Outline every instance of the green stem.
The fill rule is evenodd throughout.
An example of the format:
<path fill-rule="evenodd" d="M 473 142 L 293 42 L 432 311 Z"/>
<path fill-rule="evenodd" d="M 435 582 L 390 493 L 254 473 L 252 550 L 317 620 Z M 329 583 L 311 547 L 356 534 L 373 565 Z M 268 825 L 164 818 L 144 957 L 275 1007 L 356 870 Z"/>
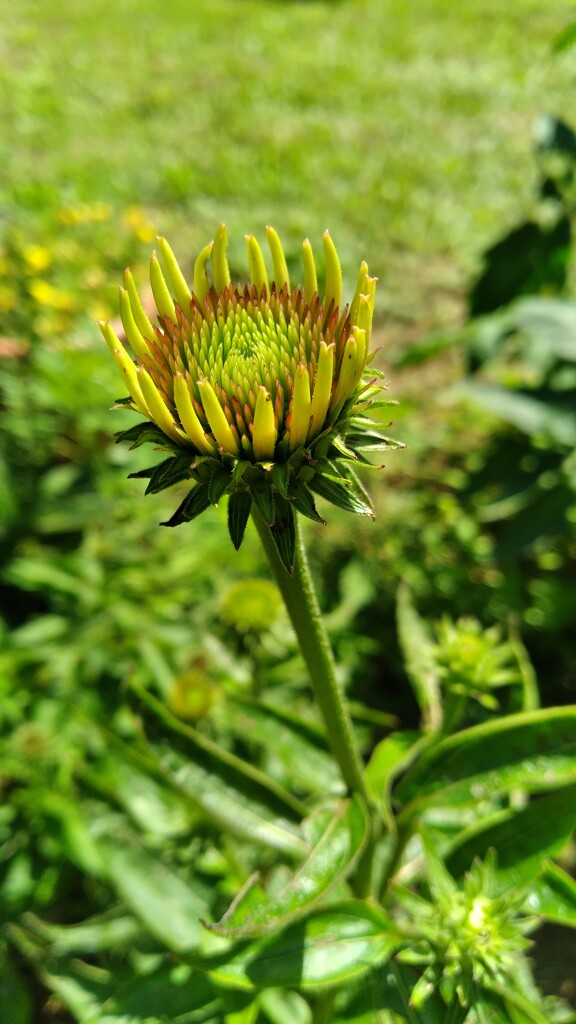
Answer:
<path fill-rule="evenodd" d="M 294 573 L 290 575 L 281 561 L 270 530 L 257 509 L 252 505 L 252 516 L 260 537 L 274 577 L 282 595 L 299 643 L 300 649 L 308 670 L 313 691 L 325 724 L 328 741 L 348 789 L 359 794 L 369 803 L 369 798 L 364 778 L 362 766 L 345 700 L 336 678 L 334 658 L 321 615 L 303 543 L 299 519 L 296 514 L 296 539 Z"/>

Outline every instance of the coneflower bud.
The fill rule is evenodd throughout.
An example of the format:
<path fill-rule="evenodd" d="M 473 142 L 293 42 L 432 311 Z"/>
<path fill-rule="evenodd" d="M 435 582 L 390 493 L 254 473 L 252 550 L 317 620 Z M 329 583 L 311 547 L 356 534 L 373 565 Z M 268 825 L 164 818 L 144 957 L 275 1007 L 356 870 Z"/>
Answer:
<path fill-rule="evenodd" d="M 376 431 L 365 413 L 390 402 L 381 400 L 376 370 L 366 379 L 376 282 L 362 262 L 351 305 L 342 306 L 342 276 L 337 252 L 328 231 L 322 236 L 326 269 L 324 295 L 319 297 L 315 264 L 310 242 L 303 242 L 304 285 L 291 287 L 283 248 L 274 229 L 266 228 L 272 266 L 271 281 L 256 237 L 246 236 L 250 282 L 237 287 L 231 281 L 226 254 L 228 233 L 222 224 L 212 242 L 201 251 L 194 266 L 193 287 L 188 286 L 169 244 L 162 237 L 150 263 L 150 279 L 157 315 L 153 324 L 146 313 L 128 269 L 120 293 L 120 312 L 126 340 L 136 361 L 130 355 L 108 321 L 99 325 L 131 396 L 118 402 L 139 412 L 149 420 L 117 435 L 135 446 L 149 441 L 171 452 L 170 457 L 153 468 L 131 475 L 149 478 L 146 493 L 154 493 L 186 478 L 195 484 L 166 526 L 188 522 L 229 493 L 229 528 L 234 547 L 239 548 L 253 501 L 270 527 L 284 564 L 290 569 L 293 561 L 294 510 L 323 523 L 315 507 L 314 493 L 349 511 L 371 516 L 372 507 L 353 470 L 353 463 L 371 466 L 364 453 L 398 446 Z"/>

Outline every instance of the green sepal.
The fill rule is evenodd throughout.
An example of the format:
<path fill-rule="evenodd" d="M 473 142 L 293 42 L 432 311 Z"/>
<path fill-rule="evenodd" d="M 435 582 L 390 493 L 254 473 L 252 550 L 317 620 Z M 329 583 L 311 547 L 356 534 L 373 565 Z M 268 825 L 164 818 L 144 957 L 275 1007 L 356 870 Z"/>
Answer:
<path fill-rule="evenodd" d="M 358 476 L 356 471 L 352 466 L 348 466 L 346 471 L 348 478 L 354 489 L 358 499 L 364 502 L 369 511 L 370 516 L 375 519 L 374 507 L 370 496 L 363 483 Z"/>
<path fill-rule="evenodd" d="M 210 502 L 215 505 L 229 488 L 231 481 L 232 474 L 229 468 L 221 466 L 213 474 L 208 485 L 208 491 Z"/>
<path fill-rule="evenodd" d="M 242 460 L 237 460 L 234 464 L 232 475 L 232 480 L 233 484 L 238 484 L 241 480 L 249 466 L 253 465 L 250 462 Z"/>
<path fill-rule="evenodd" d="M 229 498 L 228 507 L 228 528 L 232 542 L 236 550 L 239 550 L 243 540 L 248 519 L 251 511 L 252 499 L 250 492 L 247 490 L 238 490 L 231 493 Z"/>
<path fill-rule="evenodd" d="M 337 454 L 336 457 L 342 457 L 349 460 L 357 461 L 357 456 L 353 450 L 349 447 L 347 445 L 340 436 L 336 436 L 332 442 L 332 446 Z M 345 439 L 348 443 L 348 438 Z"/>
<path fill-rule="evenodd" d="M 204 482 L 197 485 L 190 491 L 171 518 L 167 521 L 162 522 L 161 525 L 172 527 L 191 521 L 208 508 L 211 503 L 209 495 L 209 482 Z"/>
<path fill-rule="evenodd" d="M 183 449 L 171 440 L 154 424 L 148 421 L 143 421 L 126 430 L 120 432 L 115 435 L 116 443 L 129 442 L 131 449 L 136 448 L 145 443 L 154 443 L 161 447 L 180 453 Z"/>
<path fill-rule="evenodd" d="M 272 468 L 271 473 L 273 482 L 277 490 L 282 497 L 288 498 L 288 489 L 290 474 L 289 464 L 286 462 L 284 463 L 275 463 Z"/>
<path fill-rule="evenodd" d="M 312 494 L 309 488 L 306 484 L 301 483 L 295 485 L 291 490 L 290 497 L 295 508 L 306 517 L 325 526 L 327 521 L 321 517 L 317 511 Z"/>
<path fill-rule="evenodd" d="M 294 511 L 291 503 L 277 494 L 274 501 L 275 509 L 274 522 L 270 528 L 273 539 L 279 555 L 287 571 L 292 574 L 294 568 L 295 546 L 295 526 Z"/>
<path fill-rule="evenodd" d="M 261 487 L 255 486 L 251 488 L 252 497 L 259 511 L 267 525 L 271 527 L 275 519 L 275 509 L 274 498 L 270 486 Z"/>
<path fill-rule="evenodd" d="M 368 432 L 364 433 L 349 433 L 346 438 L 347 444 L 356 451 L 378 451 L 402 449 L 406 446 L 398 441 L 381 434 Z"/>
<path fill-rule="evenodd" d="M 134 399 L 130 396 L 131 397 L 123 397 L 115 400 L 112 407 L 113 410 L 124 408 L 130 409 L 135 411 Z"/>
<path fill-rule="evenodd" d="M 159 464 L 155 467 L 150 475 L 148 484 L 145 491 L 145 495 L 158 493 L 167 488 L 185 479 L 189 479 L 192 475 L 190 470 L 191 464 L 191 455 L 187 453 L 182 455 L 170 457 Z"/>
<path fill-rule="evenodd" d="M 334 505 L 347 511 L 372 517 L 374 512 L 371 506 L 350 488 L 334 479 L 317 474 L 309 484 L 311 489 Z"/>

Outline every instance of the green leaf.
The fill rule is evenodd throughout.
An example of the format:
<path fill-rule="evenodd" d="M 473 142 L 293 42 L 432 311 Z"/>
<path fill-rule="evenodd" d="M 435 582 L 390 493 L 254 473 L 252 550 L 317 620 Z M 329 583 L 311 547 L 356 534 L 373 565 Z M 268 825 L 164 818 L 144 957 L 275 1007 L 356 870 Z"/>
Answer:
<path fill-rule="evenodd" d="M 36 1016 L 33 997 L 29 979 L 23 976 L 12 958 L 3 956 L 3 962 L 0 968 L 0 1020 L 10 1024 L 32 1024 Z"/>
<path fill-rule="evenodd" d="M 133 917 L 114 910 L 95 916 L 75 925 L 59 925 L 46 922 L 28 912 L 25 925 L 49 945 L 51 956 L 68 956 L 72 954 L 88 954 L 131 946 L 142 933 L 141 924 Z"/>
<path fill-rule="evenodd" d="M 310 1008 L 308 1002 L 298 992 L 269 988 L 261 993 L 259 997 L 260 1003 L 265 1019 L 272 1024 L 310 1024 Z"/>
<path fill-rule="evenodd" d="M 499 417 L 529 436 L 543 436 L 561 445 L 572 447 L 576 444 L 576 412 L 571 398 L 557 397 L 545 399 L 532 394 L 473 380 L 467 380 L 456 385 L 452 392 L 455 396 L 469 400 L 488 412 Z"/>
<path fill-rule="evenodd" d="M 351 488 L 336 480 L 316 474 L 310 482 L 309 486 L 316 493 L 337 507 L 360 515 L 373 516 L 373 510 L 370 505 L 356 494 Z"/>
<path fill-rule="evenodd" d="M 232 477 L 230 468 L 222 466 L 215 470 L 209 481 L 208 494 L 211 504 L 217 505 L 220 499 L 228 489 L 230 485 Z"/>
<path fill-rule="evenodd" d="M 242 543 L 252 504 L 252 498 L 250 492 L 246 490 L 235 491 L 230 494 L 228 505 L 228 527 L 230 536 L 235 549 L 238 551 Z"/>
<path fill-rule="evenodd" d="M 543 291 L 559 291 L 564 286 L 570 250 L 571 228 L 569 216 L 564 215 L 551 224 L 542 225 L 533 221 L 527 221 L 512 230 L 484 253 L 484 268 L 471 290 L 469 298 L 470 314 L 474 317 L 489 313 L 510 302 L 521 294 L 533 294 Z"/>
<path fill-rule="evenodd" d="M 200 919 L 209 916 L 210 909 L 204 898 L 186 882 L 160 861 L 145 851 L 141 845 L 128 844 L 123 836 L 121 844 L 109 839 L 100 839 L 98 845 L 104 859 L 106 874 L 125 903 L 153 936 L 169 949 L 182 954 L 198 947 L 202 931 Z"/>
<path fill-rule="evenodd" d="M 126 760 L 109 752 L 103 765 L 99 765 L 97 770 L 98 782 L 105 787 L 109 796 L 124 809 L 135 824 L 145 832 L 166 838 L 186 834 L 190 829 L 195 817 L 187 803 L 169 788 L 153 779 L 148 774 Z"/>
<path fill-rule="evenodd" d="M 485 978 L 483 985 L 484 990 L 500 997 L 508 1015 L 504 1020 L 513 1024 L 550 1024 L 549 1016 L 540 1004 L 539 993 L 535 990 L 527 993 L 519 988 L 517 983 L 513 986 L 508 978 L 506 984 Z M 499 1017 L 493 1019 L 499 1024 Z"/>
<path fill-rule="evenodd" d="M 317 511 L 312 494 L 306 484 L 301 483 L 294 486 L 290 492 L 290 497 L 297 511 L 298 511 L 306 517 L 323 525 L 326 525 L 326 521 L 321 517 Z"/>
<path fill-rule="evenodd" d="M 576 781 L 576 707 L 548 709 L 509 716 L 464 730 L 436 744 L 412 766 L 395 790 L 394 800 L 404 807 L 402 815 L 414 814 L 428 804 L 474 804 L 483 799 L 492 798 L 518 788 L 534 794 Z"/>
<path fill-rule="evenodd" d="M 332 1024 L 446 1024 L 449 1019 L 446 1005 L 438 992 L 432 992 L 424 1004 L 416 1009 L 411 1002 L 411 994 L 420 976 L 419 972 L 413 967 L 393 960 L 382 969 L 363 979 L 360 984 L 356 984 L 350 993 L 351 997 L 333 1018 Z M 468 1013 L 468 1008 L 464 1008 L 463 1016 Z"/>
<path fill-rule="evenodd" d="M 203 960 L 203 966 L 217 982 L 246 989 L 281 986 L 312 990 L 345 983 L 373 971 L 375 967 L 385 963 L 405 942 L 392 921 L 380 910 L 361 901 L 348 901 L 314 913 L 275 936 L 262 938 L 250 943 L 243 943 L 224 954 Z"/>
<path fill-rule="evenodd" d="M 187 453 L 168 458 L 156 466 L 151 473 L 145 494 L 155 494 L 185 479 L 189 479 L 191 475 L 190 468 L 193 458 L 193 453 Z"/>
<path fill-rule="evenodd" d="M 576 41 L 576 21 L 571 21 L 563 31 L 557 35 L 553 42 L 552 47 L 553 52 L 558 53 L 572 46 Z"/>
<path fill-rule="evenodd" d="M 320 813 L 313 827 L 319 836 L 308 857 L 295 874 L 279 893 L 269 896 L 253 878 L 219 923 L 210 927 L 218 934 L 230 938 L 251 938 L 277 931 L 304 915 L 339 882 L 347 877 L 357 860 L 367 840 L 370 826 L 366 810 L 362 802 L 356 797 Z"/>
<path fill-rule="evenodd" d="M 55 993 L 81 1024 L 169 1024 L 221 1020 L 226 1009 L 241 1005 L 248 998 L 242 993 L 224 993 L 218 990 L 203 973 L 183 964 L 168 965 L 143 975 L 117 965 L 111 977 L 109 973 L 93 969 L 90 964 L 75 960 L 42 972 L 42 979 L 47 988 Z"/>
<path fill-rule="evenodd" d="M 496 880 L 500 891 L 524 886 L 542 872 L 544 858 L 556 855 L 568 840 L 576 824 L 576 784 L 532 800 L 526 807 L 519 810 L 511 808 L 483 820 L 477 825 L 465 830 L 451 846 L 445 856 L 446 866 L 454 877 L 459 877 L 469 869 L 475 857 L 483 859 L 491 848 L 497 850 Z"/>
<path fill-rule="evenodd" d="M 149 421 L 145 421 L 139 423 L 128 429 L 117 433 L 115 436 L 116 443 L 120 443 L 125 442 L 129 443 L 131 449 L 136 448 L 146 443 L 152 443 L 162 448 L 172 450 L 178 452 L 182 450 L 166 436 L 156 425 Z"/>
<path fill-rule="evenodd" d="M 346 441 L 349 447 L 355 451 L 379 451 L 403 449 L 405 445 L 398 441 L 376 432 L 367 431 L 360 433 L 347 433 L 346 437 Z"/>
<path fill-rule="evenodd" d="M 271 487 L 267 486 L 253 486 L 251 489 L 251 494 L 254 502 L 266 524 L 270 527 L 273 523 L 275 518 L 275 506 L 274 499 Z"/>
<path fill-rule="evenodd" d="M 207 509 L 211 503 L 209 495 L 209 485 L 206 481 L 195 486 L 189 493 L 169 520 L 161 523 L 161 525 L 172 527 L 191 521 Z"/>
<path fill-rule="evenodd" d="M 340 781 L 340 773 L 330 752 L 325 735 L 320 728 L 286 709 L 246 698 L 235 697 L 228 700 L 219 714 L 225 714 L 226 728 L 241 739 L 250 736 L 250 741 L 261 749 L 264 766 L 268 756 L 285 768 L 286 784 L 290 783 L 290 788 L 307 793 L 324 795 L 328 792 L 336 792 Z"/>
<path fill-rule="evenodd" d="M 576 880 L 552 861 L 545 865 L 541 875 L 533 881 L 527 899 L 526 910 L 546 919 L 576 929 Z"/>
<path fill-rule="evenodd" d="M 437 731 L 442 723 L 442 706 L 434 645 L 427 624 L 418 613 L 413 603 L 409 589 L 405 584 L 400 584 L 397 596 L 397 620 L 398 638 L 404 658 L 405 669 L 422 714 L 422 726 L 425 731 Z"/>
<path fill-rule="evenodd" d="M 288 487 L 290 475 L 290 468 L 288 463 L 274 463 L 271 472 L 274 485 L 282 497 L 288 498 Z"/>
<path fill-rule="evenodd" d="M 371 795 L 379 806 L 384 817 L 388 824 L 392 825 L 393 818 L 391 806 L 390 793 L 392 784 L 396 776 L 402 772 L 415 759 L 422 743 L 423 738 L 421 732 L 396 730 L 389 736 L 384 738 L 375 748 L 365 769 L 365 779 Z"/>
<path fill-rule="evenodd" d="M 180 755 L 174 748 L 169 748 L 162 759 L 150 748 L 145 755 L 132 749 L 111 736 L 110 740 L 125 756 L 184 796 L 212 820 L 233 833 L 285 852 L 291 856 L 301 857 L 307 854 L 309 846 L 300 833 L 298 825 L 307 813 L 307 807 L 258 769 L 220 747 L 214 742 L 178 720 L 153 696 L 140 688 L 133 687 L 135 691 L 167 728 L 185 739 L 187 744 L 187 757 Z"/>
<path fill-rule="evenodd" d="M 276 547 L 281 560 L 288 572 L 292 573 L 294 568 L 295 546 L 295 530 L 294 511 L 290 503 L 277 494 L 274 499 L 275 512 L 273 525 L 270 529 Z"/>

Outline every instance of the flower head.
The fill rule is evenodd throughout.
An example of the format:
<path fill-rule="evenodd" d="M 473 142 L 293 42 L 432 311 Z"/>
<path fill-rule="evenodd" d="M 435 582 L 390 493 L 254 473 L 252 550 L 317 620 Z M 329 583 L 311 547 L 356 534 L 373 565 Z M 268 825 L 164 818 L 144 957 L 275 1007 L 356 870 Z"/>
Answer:
<path fill-rule="evenodd" d="M 353 470 L 353 463 L 371 465 L 364 453 L 396 446 L 377 431 L 365 411 L 382 405 L 377 370 L 366 380 L 376 281 L 362 262 L 352 303 L 342 306 L 342 276 L 337 253 L 328 231 L 322 236 L 326 267 L 324 295 L 319 295 L 314 257 L 309 241 L 303 243 L 304 286 L 291 287 L 285 256 L 276 231 L 266 228 L 273 271 L 271 283 L 257 238 L 246 236 L 250 282 L 237 288 L 231 281 L 226 254 L 227 228 L 221 224 L 213 240 L 201 252 L 194 265 L 193 288 L 188 285 L 165 238 L 151 258 L 150 278 L 157 314 L 154 324 L 145 312 L 129 270 L 120 291 L 121 320 L 135 363 L 108 322 L 99 324 L 131 396 L 118 402 L 139 412 L 149 420 L 119 434 L 134 446 L 150 441 L 172 453 L 161 465 L 133 475 L 149 477 L 148 494 L 187 478 L 195 484 L 166 526 L 191 520 L 228 492 L 230 535 L 239 548 L 253 501 L 267 522 L 287 568 L 293 561 L 294 509 L 322 523 L 315 506 L 314 493 L 349 511 L 372 515 L 371 505 Z"/>

